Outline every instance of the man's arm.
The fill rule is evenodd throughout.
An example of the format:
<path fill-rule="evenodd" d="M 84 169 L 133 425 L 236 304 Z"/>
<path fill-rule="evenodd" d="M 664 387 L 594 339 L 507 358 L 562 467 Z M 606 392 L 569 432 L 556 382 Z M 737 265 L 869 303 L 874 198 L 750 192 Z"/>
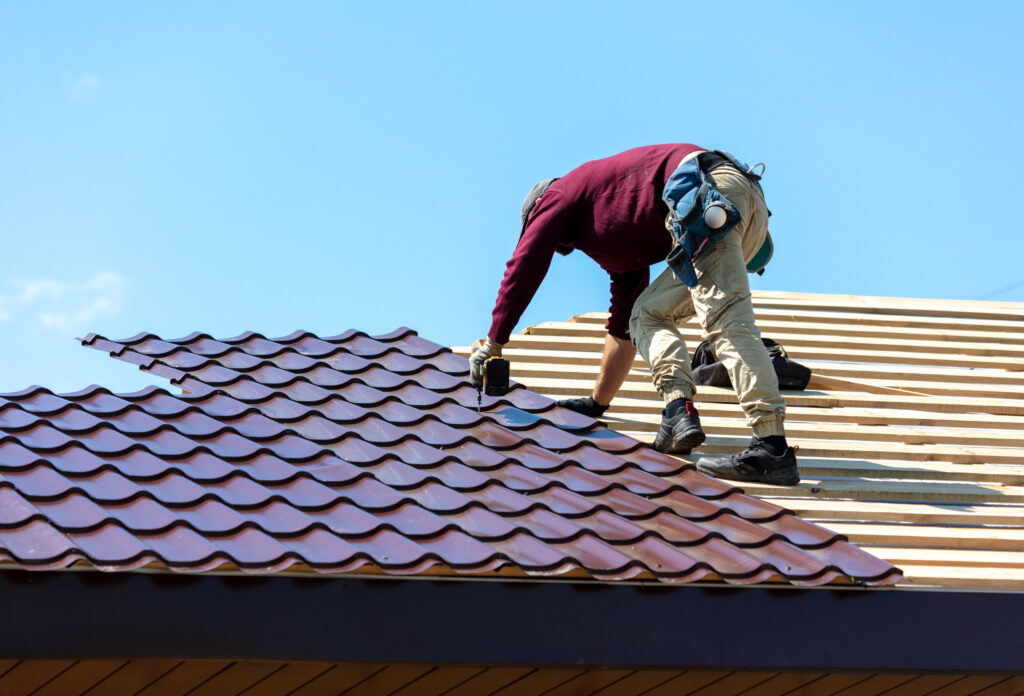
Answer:
<path fill-rule="evenodd" d="M 606 334 L 604 350 L 599 374 L 591 397 L 585 397 L 559 400 L 557 405 L 594 418 L 600 418 L 608 408 L 612 400 L 628 375 L 636 350 L 630 340 Z"/>
<path fill-rule="evenodd" d="M 628 375 L 636 352 L 629 335 L 628 324 L 633 305 L 640 293 L 647 287 L 649 280 L 649 268 L 644 268 L 636 271 L 611 274 L 611 299 L 610 316 L 606 326 L 607 331 L 600 370 L 594 389 L 590 397 L 560 400 L 559 405 L 598 419 L 605 412 Z"/>
<path fill-rule="evenodd" d="M 636 352 L 636 348 L 630 340 L 616 337 L 606 333 L 604 349 L 600 370 L 593 392 L 592 397 L 596 403 L 605 406 L 609 405 L 624 382 L 631 368 Z"/>
<path fill-rule="evenodd" d="M 508 262 L 492 315 L 492 323 L 488 336 L 493 342 L 503 345 L 508 342 L 510 333 L 521 317 L 539 287 L 549 268 L 556 247 L 564 236 L 571 217 L 571 204 L 558 191 L 548 190 L 537 201 L 524 232 L 517 245 L 512 259 Z"/>

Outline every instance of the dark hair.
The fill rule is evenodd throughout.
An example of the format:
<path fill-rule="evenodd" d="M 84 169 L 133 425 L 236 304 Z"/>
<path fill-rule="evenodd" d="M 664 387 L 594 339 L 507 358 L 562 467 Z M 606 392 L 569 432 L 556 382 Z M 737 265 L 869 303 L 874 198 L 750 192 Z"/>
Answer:
<path fill-rule="evenodd" d="M 521 224 L 520 239 L 524 233 L 526 225 L 530 215 L 537 201 L 543 194 L 560 177 L 557 177 L 539 182 L 533 186 L 524 200 L 521 216 Z M 571 245 L 560 243 L 556 246 L 555 251 L 564 256 L 569 254 L 575 249 Z"/>

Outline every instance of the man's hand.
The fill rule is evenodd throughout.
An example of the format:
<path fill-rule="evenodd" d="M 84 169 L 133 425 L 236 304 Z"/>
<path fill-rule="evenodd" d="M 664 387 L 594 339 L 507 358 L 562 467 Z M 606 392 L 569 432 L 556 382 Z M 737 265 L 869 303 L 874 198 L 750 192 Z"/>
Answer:
<path fill-rule="evenodd" d="M 566 399 L 557 401 L 556 405 L 593 418 L 600 418 L 610 406 L 598 404 L 592 397 L 585 397 L 583 398 Z"/>
<path fill-rule="evenodd" d="M 484 365 L 487 360 L 493 357 L 500 357 L 502 352 L 503 344 L 499 344 L 488 338 L 486 340 L 482 340 L 482 344 L 474 351 L 470 358 L 470 378 L 473 386 L 479 389 L 483 387 L 484 371 Z"/>

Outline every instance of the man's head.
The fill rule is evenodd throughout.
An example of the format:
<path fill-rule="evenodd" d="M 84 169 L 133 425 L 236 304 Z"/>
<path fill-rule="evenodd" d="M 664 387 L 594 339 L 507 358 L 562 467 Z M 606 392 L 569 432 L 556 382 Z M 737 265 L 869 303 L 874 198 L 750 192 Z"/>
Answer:
<path fill-rule="evenodd" d="M 527 222 L 537 201 L 544 193 L 559 177 L 557 177 L 539 182 L 533 186 L 524 200 L 522 208 L 521 218 L 522 222 L 520 235 L 520 239 L 525 231 Z M 558 244 L 555 250 L 562 255 L 567 255 L 573 251 L 573 247 L 566 244 Z"/>

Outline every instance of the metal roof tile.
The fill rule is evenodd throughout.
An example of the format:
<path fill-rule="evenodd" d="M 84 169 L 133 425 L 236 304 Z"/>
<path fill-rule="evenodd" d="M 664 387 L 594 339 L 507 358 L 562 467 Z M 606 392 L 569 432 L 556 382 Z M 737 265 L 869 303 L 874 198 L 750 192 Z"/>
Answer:
<path fill-rule="evenodd" d="M 26 524 L 12 529 L 0 528 L 0 553 L 5 553 L 12 557 L 20 564 L 29 568 L 38 567 L 59 567 L 65 564 L 67 558 L 77 552 L 78 548 L 70 538 L 54 529 L 50 524 L 37 520 L 31 520 Z"/>
<path fill-rule="evenodd" d="M 30 518 L 40 514 L 40 511 L 15 490 L 7 486 L 0 485 L 0 528 L 16 528 L 25 525 Z M 1 474 L 0 475 L 0 484 L 4 482 Z"/>
<path fill-rule="evenodd" d="M 229 564 L 250 572 L 275 572 L 298 563 L 321 572 L 350 572 L 368 564 L 394 574 L 420 573 L 439 565 L 453 572 L 489 573 L 507 564 L 529 574 L 548 575 L 580 569 L 603 581 L 647 576 L 680 583 L 710 576 L 733 582 L 755 582 L 780 575 L 795 582 L 822 582 L 854 568 L 883 582 L 895 571 L 867 554 L 849 552 L 843 539 L 694 471 L 692 466 L 653 452 L 637 441 L 516 385 L 505 397 L 481 397 L 467 383 L 467 361 L 405 329 L 374 337 L 354 331 L 323 339 L 305 331 L 274 339 L 250 332 L 221 341 L 200 333 L 167 342 L 147 333 L 119 342 L 92 335 L 83 342 L 183 385 L 192 393 L 176 396 L 157 388 L 117 396 L 98 386 L 60 397 L 38 387 L 3 397 L 0 408 L 0 533 L 13 535 L 0 551 L 29 567 L 57 567 L 83 557 L 101 568 L 125 570 L 156 561 L 175 570 L 197 572 Z M 26 555 L 34 535 L 43 540 L 35 556 Z"/>
<path fill-rule="evenodd" d="M 116 567 L 125 564 L 135 564 L 151 551 L 140 537 L 111 522 L 91 531 L 66 533 L 69 541 L 92 563 L 102 569 L 109 566 Z"/>

